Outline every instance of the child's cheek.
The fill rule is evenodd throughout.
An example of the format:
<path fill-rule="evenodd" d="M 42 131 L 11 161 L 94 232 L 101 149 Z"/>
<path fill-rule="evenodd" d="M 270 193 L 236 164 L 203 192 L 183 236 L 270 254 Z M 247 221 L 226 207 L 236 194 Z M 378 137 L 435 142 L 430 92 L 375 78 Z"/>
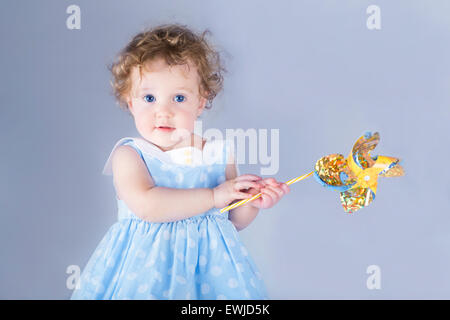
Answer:
<path fill-rule="evenodd" d="M 142 113 L 139 113 L 135 120 L 136 126 L 137 129 L 142 133 L 150 133 L 155 125 L 153 116 L 151 114 L 147 114 L 144 112 L 140 112 Z"/>
<path fill-rule="evenodd" d="M 190 132 L 193 132 L 194 130 L 194 126 L 196 118 L 191 112 L 183 112 L 180 123 L 179 127 L 181 127 Z"/>

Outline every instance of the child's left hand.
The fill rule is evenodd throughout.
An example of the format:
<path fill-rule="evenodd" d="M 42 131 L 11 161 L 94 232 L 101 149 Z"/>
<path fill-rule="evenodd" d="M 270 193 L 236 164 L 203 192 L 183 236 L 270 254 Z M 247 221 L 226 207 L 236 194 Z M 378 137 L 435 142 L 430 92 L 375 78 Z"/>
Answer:
<path fill-rule="evenodd" d="M 253 195 L 255 195 L 261 192 L 262 194 L 260 197 L 248 203 L 250 206 L 255 207 L 259 209 L 265 209 L 270 208 L 276 204 L 284 195 L 290 192 L 290 187 L 286 184 L 281 182 L 277 182 L 274 178 L 265 178 L 256 182 L 260 185 L 260 189 L 250 188 L 247 192 Z"/>

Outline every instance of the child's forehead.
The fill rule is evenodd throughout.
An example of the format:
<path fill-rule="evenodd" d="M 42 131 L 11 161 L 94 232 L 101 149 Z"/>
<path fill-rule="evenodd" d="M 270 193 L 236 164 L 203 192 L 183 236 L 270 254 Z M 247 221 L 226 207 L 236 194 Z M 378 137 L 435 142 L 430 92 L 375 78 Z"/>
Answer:
<path fill-rule="evenodd" d="M 166 79 L 172 79 L 175 81 L 184 83 L 189 82 L 198 83 L 198 74 L 197 69 L 191 62 L 187 61 L 187 63 L 182 65 L 168 65 L 164 59 L 156 59 L 154 60 L 145 62 L 142 67 L 135 66 L 133 71 L 132 78 L 133 83 L 140 83 L 151 82 L 157 79 L 165 78 Z"/>

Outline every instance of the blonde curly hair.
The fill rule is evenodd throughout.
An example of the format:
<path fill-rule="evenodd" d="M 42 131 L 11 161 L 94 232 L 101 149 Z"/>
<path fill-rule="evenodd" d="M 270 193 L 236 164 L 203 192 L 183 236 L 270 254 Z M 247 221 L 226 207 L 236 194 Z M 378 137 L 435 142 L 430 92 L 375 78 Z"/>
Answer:
<path fill-rule="evenodd" d="M 142 78 L 142 68 L 145 68 L 145 64 L 157 58 L 162 57 L 169 66 L 178 65 L 187 65 L 189 61 L 197 68 L 200 80 L 200 85 L 199 94 L 207 100 L 208 102 L 205 108 L 209 110 L 212 106 L 212 101 L 223 88 L 223 73 L 227 71 L 222 64 L 220 54 L 210 46 L 206 39 L 206 35 L 211 33 L 208 29 L 199 35 L 195 34 L 185 26 L 177 24 L 166 24 L 145 30 L 135 35 L 125 48 L 118 55 L 115 62 L 108 66 L 113 77 L 111 81 L 113 92 L 121 108 L 128 111 L 127 97 L 130 93 L 132 89 L 132 79 L 131 74 L 134 67 L 138 67 Z"/>

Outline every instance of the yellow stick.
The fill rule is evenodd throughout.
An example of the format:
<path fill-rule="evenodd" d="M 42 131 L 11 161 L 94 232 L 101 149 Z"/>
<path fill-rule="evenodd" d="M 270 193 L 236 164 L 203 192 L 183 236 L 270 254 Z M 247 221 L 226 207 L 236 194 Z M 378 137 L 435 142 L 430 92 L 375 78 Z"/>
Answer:
<path fill-rule="evenodd" d="M 226 207 L 221 209 L 220 212 L 221 213 L 231 210 L 240 206 L 246 203 L 256 199 L 260 197 L 261 195 L 261 193 L 259 193 L 248 199 L 245 199 L 230 205 Z M 311 172 L 309 173 L 290 180 L 285 183 L 288 185 L 289 185 L 304 179 L 312 175 L 315 172 Z"/>

